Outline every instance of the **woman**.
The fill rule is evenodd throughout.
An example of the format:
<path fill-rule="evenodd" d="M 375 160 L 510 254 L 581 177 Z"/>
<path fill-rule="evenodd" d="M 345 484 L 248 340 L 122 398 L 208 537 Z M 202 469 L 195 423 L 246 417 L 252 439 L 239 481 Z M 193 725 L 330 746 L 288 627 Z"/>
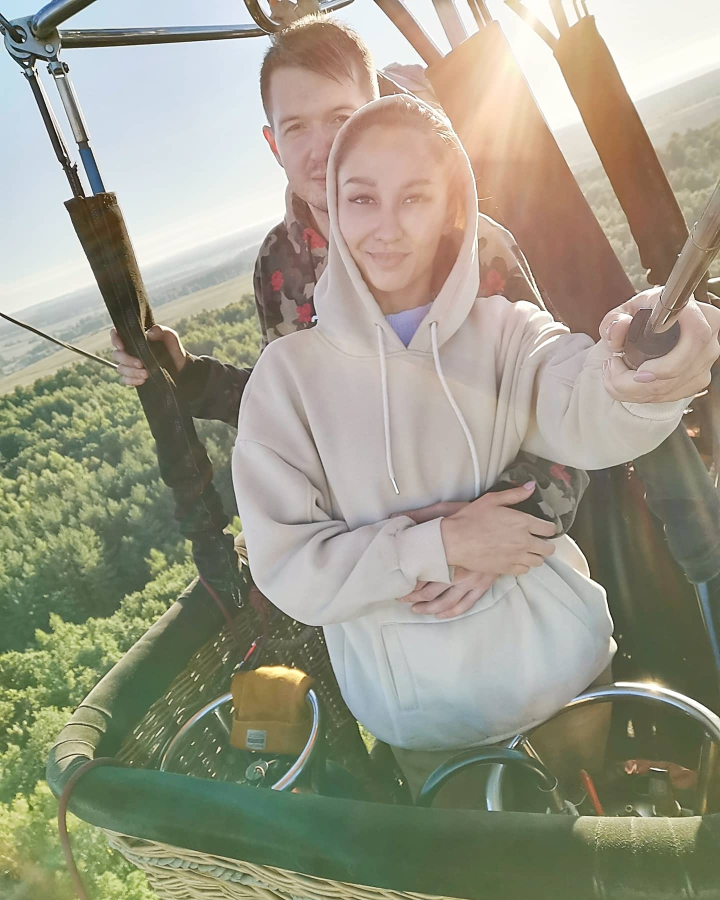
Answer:
<path fill-rule="evenodd" d="M 583 561 L 567 536 L 551 542 L 555 526 L 509 507 L 531 495 L 534 485 L 480 497 L 453 515 L 419 523 L 399 512 L 444 501 L 469 501 L 488 491 L 521 450 L 579 468 L 603 468 L 651 451 L 678 425 L 686 400 L 709 382 L 709 368 L 718 356 L 716 311 L 689 308 L 676 354 L 632 374 L 613 353 L 612 343 L 570 334 L 544 311 L 497 296 L 479 300 L 475 230 L 477 198 L 470 164 L 447 121 L 419 100 L 398 96 L 380 99 L 355 113 L 336 138 L 328 168 L 328 202 L 332 233 L 328 267 L 315 290 L 318 326 L 276 342 L 265 351 L 243 396 L 233 463 L 234 482 L 253 576 L 259 588 L 280 608 L 302 622 L 323 626 L 340 689 L 353 714 L 375 735 L 391 745 L 415 792 L 430 768 L 459 749 L 497 742 L 545 721 L 606 670 L 615 650 L 605 592 L 582 571 Z M 460 615 L 449 619 L 420 614 L 403 600 L 427 584 L 470 579 L 480 598 Z M 633 300 L 606 319 L 616 349 L 622 345 Z M 271 397 L 277 413 L 270 420 L 263 413 Z"/>

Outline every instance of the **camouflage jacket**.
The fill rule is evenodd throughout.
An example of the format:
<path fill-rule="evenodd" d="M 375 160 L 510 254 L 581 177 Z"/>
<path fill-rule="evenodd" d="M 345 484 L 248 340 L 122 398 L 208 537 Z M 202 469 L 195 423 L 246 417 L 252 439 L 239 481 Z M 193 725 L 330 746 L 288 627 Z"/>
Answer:
<path fill-rule="evenodd" d="M 316 284 L 327 264 L 327 241 L 316 229 L 307 205 L 288 193 L 286 217 L 269 232 L 259 251 L 254 274 L 255 301 L 261 328 L 261 350 L 273 340 L 296 331 L 311 328 L 315 324 L 314 292 Z M 559 533 L 569 529 L 587 482 L 587 474 L 521 453 L 516 461 L 501 478 L 495 489 L 502 489 L 534 479 L 538 486 L 536 492 L 524 508 L 539 517 L 555 521 Z M 478 221 L 478 245 L 481 280 L 480 296 L 502 294 L 512 301 L 526 300 L 545 308 L 524 256 L 509 231 L 482 214 Z M 224 364 L 213 358 L 191 356 L 177 382 L 195 417 L 220 420 L 236 427 L 242 393 L 252 370 Z"/>

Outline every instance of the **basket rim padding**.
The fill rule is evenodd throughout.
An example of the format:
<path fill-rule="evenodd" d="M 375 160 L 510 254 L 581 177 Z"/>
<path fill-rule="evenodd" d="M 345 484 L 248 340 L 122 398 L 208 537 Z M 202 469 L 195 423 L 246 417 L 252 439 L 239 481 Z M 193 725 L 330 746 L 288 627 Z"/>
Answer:
<path fill-rule="evenodd" d="M 557 899 L 572 885 L 574 900 L 598 897 L 685 897 L 691 885 L 698 897 L 720 899 L 720 815 L 675 819 L 609 819 L 425 809 L 273 791 L 151 770 L 103 767 L 88 772 L 77 784 L 70 801 L 70 811 L 87 822 L 105 830 L 201 852 L 343 882 L 475 900 L 488 897 Z M 51 751 L 46 777 L 57 796 L 76 769 L 91 759 L 115 754 L 126 736 L 185 666 L 190 656 L 218 631 L 223 621 L 202 587 L 194 583 L 98 684 L 75 713 Z"/>

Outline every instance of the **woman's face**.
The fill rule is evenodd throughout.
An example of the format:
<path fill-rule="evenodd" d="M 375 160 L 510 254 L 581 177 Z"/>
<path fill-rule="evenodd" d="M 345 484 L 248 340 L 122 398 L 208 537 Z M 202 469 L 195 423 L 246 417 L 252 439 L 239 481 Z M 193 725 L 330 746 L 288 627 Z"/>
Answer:
<path fill-rule="evenodd" d="M 378 125 L 369 127 L 356 141 L 343 160 L 337 173 L 339 229 L 364 279 L 379 300 L 378 294 L 398 294 L 415 306 L 429 302 L 434 261 L 441 237 L 452 228 L 454 217 L 448 213 L 449 167 L 441 161 L 432 138 L 412 128 L 391 128 Z"/>

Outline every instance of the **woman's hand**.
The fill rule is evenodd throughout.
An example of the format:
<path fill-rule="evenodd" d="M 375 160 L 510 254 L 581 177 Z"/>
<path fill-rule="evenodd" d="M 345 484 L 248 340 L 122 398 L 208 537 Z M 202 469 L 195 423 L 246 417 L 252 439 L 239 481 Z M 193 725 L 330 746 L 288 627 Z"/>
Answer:
<path fill-rule="evenodd" d="M 534 481 L 523 486 L 496 493 L 489 493 L 466 505 L 441 521 L 441 531 L 448 564 L 483 576 L 514 575 L 526 575 L 530 568 L 542 565 L 546 557 L 554 553 L 555 547 L 546 540 L 556 534 L 555 524 L 510 508 L 515 504 L 528 499 L 535 488 Z"/>
<path fill-rule="evenodd" d="M 400 602 L 412 604 L 412 612 L 416 614 L 434 615 L 439 619 L 448 619 L 453 618 L 471 609 L 493 584 L 495 576 L 473 573 L 461 568 L 456 568 L 454 580 L 452 585 L 435 582 L 418 582 L 414 590 L 404 597 L 400 598 Z"/>
<path fill-rule="evenodd" d="M 680 338 L 676 346 L 665 356 L 643 363 L 638 370 L 629 369 L 619 355 L 608 360 L 604 367 L 604 387 L 613 399 L 624 402 L 645 403 L 671 402 L 691 397 L 706 388 L 710 382 L 711 368 L 720 355 L 717 332 L 720 328 L 720 310 L 710 305 L 690 300 L 677 319 L 680 326 Z M 623 349 L 633 314 L 640 309 L 654 306 L 661 292 L 660 287 L 643 292 L 607 314 L 600 326 L 600 337 L 612 351 L 619 354 Z"/>
<path fill-rule="evenodd" d="M 148 372 L 143 366 L 141 360 L 126 353 L 124 345 L 115 328 L 110 331 L 111 342 L 114 348 L 113 358 L 118 365 L 118 372 L 124 385 L 137 387 L 145 383 L 148 377 Z M 187 360 L 187 354 L 176 331 L 168 327 L 160 325 L 155 325 L 146 332 L 146 336 L 149 341 L 162 341 L 166 348 L 178 372 L 182 370 Z"/>
<path fill-rule="evenodd" d="M 451 501 L 446 502 L 439 502 L 429 506 L 413 510 L 392 514 L 389 518 L 395 518 L 401 516 L 405 516 L 410 518 L 417 524 L 422 524 L 439 518 L 443 518 L 451 515 L 468 505 L 468 501 L 457 502 Z"/>

